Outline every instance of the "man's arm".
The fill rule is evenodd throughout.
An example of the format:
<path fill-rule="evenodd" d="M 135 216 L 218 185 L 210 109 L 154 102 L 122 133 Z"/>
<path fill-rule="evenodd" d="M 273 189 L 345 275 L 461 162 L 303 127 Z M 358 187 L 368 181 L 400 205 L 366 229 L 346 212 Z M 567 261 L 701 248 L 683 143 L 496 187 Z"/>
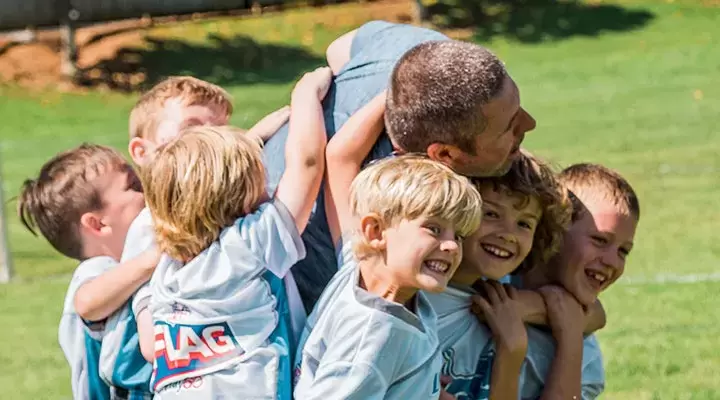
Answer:
<path fill-rule="evenodd" d="M 357 29 L 344 34 L 332 42 L 328 47 L 326 51 L 326 56 L 328 64 L 332 71 L 333 75 L 337 75 L 341 69 L 345 66 L 350 59 L 352 43 L 357 32 Z"/>
<path fill-rule="evenodd" d="M 332 78 L 330 68 L 324 67 L 304 75 L 295 87 L 292 94 L 290 124 L 288 137 L 285 147 L 286 168 L 279 182 L 275 197 L 283 203 L 293 217 L 299 232 L 303 232 L 309 219 L 313 205 L 318 194 L 323 175 L 325 162 L 325 148 L 327 140 L 321 102 L 327 93 Z"/>
<path fill-rule="evenodd" d="M 159 260 L 159 254 L 155 248 L 144 252 L 135 258 L 119 264 L 114 268 L 83 284 L 77 291 L 74 298 L 74 304 L 77 314 L 85 320 L 90 321 L 99 321 L 105 319 L 125 304 L 138 289 L 142 285 L 149 280 Z"/>
<path fill-rule="evenodd" d="M 326 162 L 325 209 L 333 244 L 337 244 L 342 234 L 352 226 L 352 216 L 349 209 L 349 195 L 351 183 L 359 172 L 363 161 L 367 156 L 382 131 L 384 125 L 383 120 L 385 105 L 385 93 L 384 91 L 350 117 L 340 130 L 329 142 L 326 151 Z"/>

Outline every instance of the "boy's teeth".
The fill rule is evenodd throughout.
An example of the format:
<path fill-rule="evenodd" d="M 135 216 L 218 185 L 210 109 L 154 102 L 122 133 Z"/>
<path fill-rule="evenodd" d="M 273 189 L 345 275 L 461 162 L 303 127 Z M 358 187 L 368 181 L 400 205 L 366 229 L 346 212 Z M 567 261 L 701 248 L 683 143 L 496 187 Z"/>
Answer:
<path fill-rule="evenodd" d="M 592 271 L 587 271 L 587 275 L 591 278 L 596 280 L 601 283 L 605 282 L 607 279 L 607 277 L 602 274 Z"/>
<path fill-rule="evenodd" d="M 440 261 L 436 261 L 432 260 L 434 261 L 426 261 L 425 263 L 428 268 L 434 271 L 441 273 L 445 273 L 449 268 L 449 264 L 445 262 Z"/>
<path fill-rule="evenodd" d="M 512 254 L 509 252 L 503 249 L 501 249 L 495 246 L 487 244 L 483 244 L 482 246 L 484 250 L 498 257 L 505 258 L 509 258 Z"/>

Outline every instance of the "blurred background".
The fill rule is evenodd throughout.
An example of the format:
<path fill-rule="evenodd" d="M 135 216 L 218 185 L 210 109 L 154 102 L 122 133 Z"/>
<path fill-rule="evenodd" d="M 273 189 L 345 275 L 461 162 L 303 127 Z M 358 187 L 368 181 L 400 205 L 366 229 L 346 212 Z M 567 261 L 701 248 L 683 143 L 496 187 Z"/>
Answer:
<path fill-rule="evenodd" d="M 538 126 L 525 142 L 528 149 L 560 166 L 583 161 L 604 163 L 624 174 L 639 192 L 643 215 L 624 277 L 601 297 L 608 314 L 608 326 L 599 333 L 607 372 L 606 399 L 720 399 L 720 235 L 720 210 L 716 204 L 720 191 L 720 1 L 716 0 L 416 0 L 339 1 L 149 0 L 0 0 L 0 174 L 5 206 L 0 232 L 0 281 L 0 334 L 0 399 L 70 399 L 69 370 L 57 343 L 57 328 L 70 275 L 76 264 L 54 252 L 47 243 L 21 228 L 12 200 L 24 179 L 36 175 L 41 164 L 56 153 L 88 140 L 126 150 L 128 114 L 140 91 L 169 75 L 187 74 L 219 84 L 234 96 L 235 111 L 231 123 L 247 128 L 265 114 L 289 102 L 291 86 L 302 73 L 324 63 L 324 50 L 334 38 L 372 19 L 428 25 L 452 37 L 484 44 L 499 55 L 520 87 L 523 105 L 537 118 Z"/>

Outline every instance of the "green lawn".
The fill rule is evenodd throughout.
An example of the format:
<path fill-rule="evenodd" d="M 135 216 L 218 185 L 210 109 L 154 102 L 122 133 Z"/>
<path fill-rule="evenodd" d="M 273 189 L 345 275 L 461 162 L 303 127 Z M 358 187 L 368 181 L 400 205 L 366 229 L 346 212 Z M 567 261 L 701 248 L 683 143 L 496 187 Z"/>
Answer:
<path fill-rule="evenodd" d="M 599 2 L 529 8 L 493 20 L 470 35 L 500 54 L 521 89 L 522 102 L 538 121 L 538 128 L 525 140 L 528 148 L 561 166 L 578 161 L 602 162 L 621 171 L 637 189 L 642 203 L 642 219 L 625 277 L 603 297 L 608 313 L 608 326 L 600 333 L 607 369 L 606 399 L 720 399 L 720 311 L 711 296 L 720 290 L 717 269 L 720 264 L 720 247 L 713 232 L 720 224 L 720 212 L 711 199 L 720 197 L 720 139 L 716 114 L 720 106 L 720 8 L 704 7 L 700 1 L 641 1 Z M 237 21 L 225 20 L 160 27 L 148 32 L 149 41 L 132 50 L 151 71 L 147 75 L 153 80 L 165 75 L 187 73 L 224 85 L 235 98 L 234 124 L 247 127 L 269 111 L 286 103 L 293 82 L 302 72 L 322 63 L 325 46 L 335 37 L 368 19 L 380 17 L 377 7 L 346 5 L 323 10 L 292 11 L 286 14 Z M 14 216 L 14 202 L 7 206 L 10 241 L 18 281 L 0 288 L 0 324 L 8 327 L 0 335 L 6 349 L 0 356 L 0 386 L 10 390 L 2 398 L 69 398 L 68 370 L 56 341 L 56 331 L 68 278 L 75 264 L 56 255 L 48 245 L 24 231 Z M 86 140 L 126 148 L 127 116 L 135 97 L 117 94 L 80 94 L 38 93 L 0 85 L 0 132 L 3 181 L 7 200 L 15 195 L 24 178 L 35 175 L 40 164 L 55 153 Z M 662 277 L 677 280 L 694 274 L 698 283 L 654 282 Z"/>

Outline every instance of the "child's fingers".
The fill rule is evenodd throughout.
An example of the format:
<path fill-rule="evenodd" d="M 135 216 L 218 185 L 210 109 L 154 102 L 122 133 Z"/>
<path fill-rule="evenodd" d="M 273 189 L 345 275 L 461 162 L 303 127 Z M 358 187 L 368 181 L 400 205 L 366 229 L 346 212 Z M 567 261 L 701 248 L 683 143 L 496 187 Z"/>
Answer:
<path fill-rule="evenodd" d="M 446 375 L 441 375 L 440 378 L 441 385 L 444 387 L 448 385 L 452 382 L 452 378 L 450 376 Z"/>
<path fill-rule="evenodd" d="M 492 308 L 490 304 L 483 296 L 473 295 L 471 299 L 473 303 L 471 306 L 471 308 L 475 314 L 482 313 L 483 315 L 487 315 L 490 312 Z"/>
<path fill-rule="evenodd" d="M 513 300 L 517 299 L 517 289 L 511 285 L 507 284 L 502 285 L 505 289 L 509 298 Z"/>
<path fill-rule="evenodd" d="M 492 289 L 488 291 L 494 293 L 494 298 L 492 293 L 490 296 L 490 299 L 493 304 L 500 303 L 498 302 L 503 302 L 507 299 L 507 295 L 504 289 L 500 283 L 496 281 L 488 281 L 487 283 Z"/>

